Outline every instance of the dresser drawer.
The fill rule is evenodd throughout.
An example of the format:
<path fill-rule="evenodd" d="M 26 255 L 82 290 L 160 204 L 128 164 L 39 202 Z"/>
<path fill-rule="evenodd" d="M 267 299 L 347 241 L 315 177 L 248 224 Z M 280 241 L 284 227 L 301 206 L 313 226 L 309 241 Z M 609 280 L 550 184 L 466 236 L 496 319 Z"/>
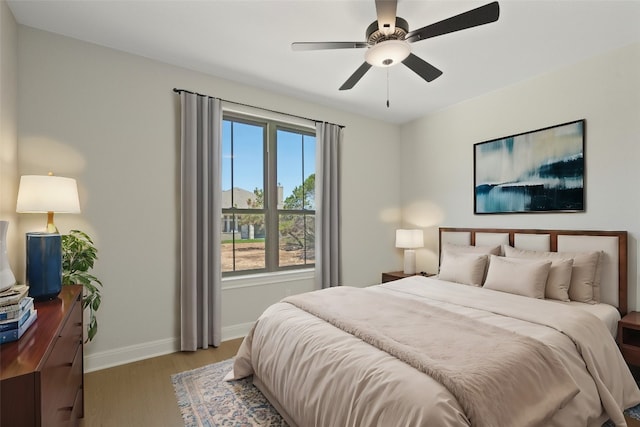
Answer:
<path fill-rule="evenodd" d="M 75 398 L 68 425 L 70 427 L 74 427 L 79 425 L 80 420 L 83 416 L 83 391 L 81 387 L 77 393 Z"/>
<path fill-rule="evenodd" d="M 82 387 L 83 364 L 81 303 L 77 302 L 55 342 L 52 350 L 41 371 L 42 421 L 42 426 L 67 426 L 71 417 L 78 392 Z"/>
<path fill-rule="evenodd" d="M 70 315 L 62 329 L 62 330 L 58 338 L 58 344 L 62 344 L 64 346 L 74 347 L 82 343 L 83 335 L 82 310 L 82 305 L 79 300 L 74 306 Z M 72 356 L 75 351 L 70 355 L 63 356 L 67 359 Z"/>
<path fill-rule="evenodd" d="M 71 367 L 68 384 L 69 389 L 75 394 L 82 390 L 83 386 L 83 352 L 82 346 L 79 346 L 73 363 Z M 76 397 L 75 398 L 69 402 L 75 402 Z M 75 407 L 75 403 L 71 405 Z"/>
<path fill-rule="evenodd" d="M 47 396 L 43 402 L 48 402 L 43 409 L 43 426 L 66 426 L 73 425 L 77 422 L 78 414 L 82 415 L 83 410 L 82 405 L 82 377 L 83 373 L 82 369 L 83 365 L 82 360 L 82 347 L 78 346 L 74 361 L 70 366 L 63 366 L 53 367 L 46 371 L 43 371 L 43 396 Z"/>

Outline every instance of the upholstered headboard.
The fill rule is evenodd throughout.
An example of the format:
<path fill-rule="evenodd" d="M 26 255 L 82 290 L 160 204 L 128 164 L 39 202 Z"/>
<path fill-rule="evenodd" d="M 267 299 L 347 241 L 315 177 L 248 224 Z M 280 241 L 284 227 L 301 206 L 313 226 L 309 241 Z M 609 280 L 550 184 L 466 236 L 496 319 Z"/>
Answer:
<path fill-rule="evenodd" d="M 623 316 L 627 313 L 627 231 L 591 231 L 557 230 L 512 229 L 454 228 L 442 226 L 439 230 L 439 247 L 446 243 L 482 246 L 493 246 L 507 244 L 520 249 L 560 252 L 567 251 L 603 251 L 600 290 L 601 301 L 617 307 Z"/>

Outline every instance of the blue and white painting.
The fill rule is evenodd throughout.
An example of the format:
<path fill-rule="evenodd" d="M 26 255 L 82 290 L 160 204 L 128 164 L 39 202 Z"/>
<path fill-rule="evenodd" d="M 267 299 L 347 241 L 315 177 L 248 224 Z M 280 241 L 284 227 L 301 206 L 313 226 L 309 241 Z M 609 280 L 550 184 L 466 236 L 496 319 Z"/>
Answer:
<path fill-rule="evenodd" d="M 585 119 L 548 128 L 495 140 L 474 144 L 475 188 L 475 214 L 549 212 L 558 211 L 571 212 L 584 211 L 584 135 Z"/>

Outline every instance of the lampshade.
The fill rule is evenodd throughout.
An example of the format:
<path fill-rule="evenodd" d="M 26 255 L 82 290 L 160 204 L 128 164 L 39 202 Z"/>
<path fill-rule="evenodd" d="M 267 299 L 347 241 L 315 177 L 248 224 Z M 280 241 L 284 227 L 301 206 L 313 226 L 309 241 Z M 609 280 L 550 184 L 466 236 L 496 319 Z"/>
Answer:
<path fill-rule="evenodd" d="M 411 52 L 408 42 L 401 40 L 387 40 L 378 43 L 372 46 L 366 51 L 365 56 L 366 62 L 374 66 L 381 67 L 387 67 L 395 65 L 401 62 L 408 57 Z"/>
<path fill-rule="evenodd" d="M 397 229 L 396 232 L 396 248 L 402 248 L 409 249 L 423 247 L 424 245 L 423 235 L 423 231 L 418 229 Z"/>
<path fill-rule="evenodd" d="M 75 179 L 55 176 L 51 172 L 48 176 L 26 175 L 21 177 L 18 193 L 16 211 L 20 213 L 47 213 L 47 220 L 46 231 L 49 233 L 57 233 L 58 231 L 54 224 L 54 213 L 80 213 L 79 198 L 78 199 L 77 185 Z"/>
<path fill-rule="evenodd" d="M 18 193 L 16 211 L 20 213 L 40 213 L 45 212 L 68 213 L 80 213 L 80 208 L 76 180 L 71 178 L 56 176 L 25 175 L 21 177 Z"/>

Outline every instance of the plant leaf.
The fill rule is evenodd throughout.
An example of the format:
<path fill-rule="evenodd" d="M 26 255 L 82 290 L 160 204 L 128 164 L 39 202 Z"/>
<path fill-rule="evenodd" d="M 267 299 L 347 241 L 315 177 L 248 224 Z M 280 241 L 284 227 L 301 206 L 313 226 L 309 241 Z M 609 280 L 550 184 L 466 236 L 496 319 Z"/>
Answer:
<path fill-rule="evenodd" d="M 91 238 L 85 233 L 79 230 L 71 230 L 70 233 L 61 237 L 62 245 L 62 266 L 63 270 L 62 281 L 63 285 L 79 284 L 83 286 L 83 297 L 82 302 L 83 310 L 89 308 L 89 321 L 87 325 L 87 341 L 91 341 L 97 333 L 98 325 L 95 313 L 100 307 L 101 300 L 100 289 L 103 285 L 101 281 L 88 271 L 94 268 L 94 263 L 97 259 L 97 250 Z"/>

